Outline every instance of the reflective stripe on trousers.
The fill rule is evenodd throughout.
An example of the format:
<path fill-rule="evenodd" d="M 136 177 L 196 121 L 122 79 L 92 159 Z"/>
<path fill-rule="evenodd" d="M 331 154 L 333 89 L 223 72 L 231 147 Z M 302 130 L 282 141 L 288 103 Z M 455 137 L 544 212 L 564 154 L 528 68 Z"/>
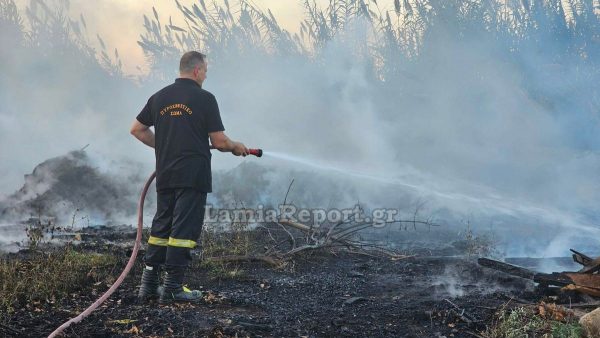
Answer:
<path fill-rule="evenodd" d="M 189 248 L 193 248 L 196 246 L 196 242 L 192 240 L 182 239 L 177 239 L 170 237 L 167 245 L 172 247 Z"/>
<path fill-rule="evenodd" d="M 160 246 L 167 246 L 169 241 L 169 239 L 165 239 L 152 236 L 151 235 L 148 241 L 149 244 Z"/>
<path fill-rule="evenodd" d="M 162 246 L 168 246 L 184 248 L 191 248 L 191 249 L 196 247 L 196 242 L 192 240 L 184 239 L 178 239 L 170 237 L 171 238 L 166 239 L 150 236 L 148 243 L 153 245 Z"/>

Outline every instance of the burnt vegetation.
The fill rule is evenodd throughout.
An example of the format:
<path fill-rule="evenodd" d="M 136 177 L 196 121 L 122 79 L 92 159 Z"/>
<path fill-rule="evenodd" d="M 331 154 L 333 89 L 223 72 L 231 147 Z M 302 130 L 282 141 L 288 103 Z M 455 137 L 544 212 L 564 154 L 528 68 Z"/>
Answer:
<path fill-rule="evenodd" d="M 198 306 L 143 306 L 135 303 L 136 284 L 141 273 L 141 263 L 107 304 L 85 321 L 68 329 L 67 336 L 196 336 L 229 337 L 331 336 L 516 337 L 530 336 L 577 337 L 583 333 L 575 318 L 581 315 L 568 304 L 579 303 L 583 309 L 590 299 L 574 291 L 540 290 L 529 280 L 485 269 L 469 258 L 494 253 L 493 241 L 468 229 L 462 238 L 447 238 L 455 244 L 442 248 L 415 248 L 393 251 L 380 245 L 367 243 L 359 235 L 364 226 L 347 221 L 318 228 L 286 221 L 252 228 L 244 223 L 231 224 L 226 232 L 207 227 L 202 234 L 204 248 L 191 272 L 190 282 L 206 291 L 205 303 Z M 329 65 L 327 46 L 337 41 L 351 41 L 355 55 L 368 61 L 370 79 L 380 95 L 397 97 L 397 106 L 414 99 L 432 64 L 452 64 L 493 55 L 521 72 L 526 95 L 558 116 L 569 114 L 597 114 L 600 103 L 600 87 L 585 85 L 586 95 L 577 93 L 583 85 L 600 83 L 600 4 L 596 1 L 570 0 L 477 1 L 393 0 L 390 9 L 373 0 L 331 0 L 325 8 L 304 0 L 305 15 L 298 34 L 292 34 L 281 27 L 272 13 L 244 0 L 220 3 L 199 0 L 190 5 L 175 1 L 181 15 L 175 22 L 154 10 L 144 18 L 144 30 L 138 42 L 147 57 L 151 72 L 135 80 L 142 83 L 170 79 L 172 67 L 183 51 L 200 48 L 217 64 L 230 64 L 233 60 L 263 58 L 278 63 L 284 58 L 300 60 L 317 68 Z M 114 210 L 135 210 L 131 200 L 120 200 L 129 193 L 82 161 L 85 153 L 77 152 L 45 163 L 33 172 L 22 189 L 0 203 L 2 215 L 28 213 L 32 218 L 26 226 L 31 248 L 0 258 L 0 335 L 41 337 L 94 301 L 126 263 L 132 230 L 82 228 L 67 236 L 67 246 L 39 248 L 56 204 L 74 200 L 84 208 L 99 204 L 108 218 Z M 32 0 L 22 13 L 12 0 L 0 0 L 0 45 L 13 47 L 0 49 L 0 65 L 20 64 L 0 79 L 0 102 L 18 94 L 10 77 L 28 77 L 28 64 L 36 64 L 52 74 L 38 81 L 26 83 L 28 91 L 52 90 L 52 80 L 68 73 L 73 100 L 56 109 L 77 115 L 82 106 L 104 109 L 120 91 L 135 90 L 134 81 L 124 74 L 118 50 L 112 51 L 101 36 L 88 32 L 84 16 L 72 18 L 67 15 L 68 1 L 47 2 Z M 479 56 L 440 54 L 439 43 L 462 46 L 479 46 L 487 50 Z M 91 72 L 106 90 L 100 94 L 78 84 Z M 48 179 L 46 172 L 53 175 L 54 188 L 39 194 L 30 189 Z M 380 106 L 380 117 L 391 123 L 401 120 L 395 110 Z M 562 87 L 539 86 L 558 77 L 579 85 Z M 482 71 L 476 79 L 482 83 L 489 81 L 494 74 Z M 417 219 L 404 223 L 399 229 L 416 230 Z M 354 28 L 364 27 L 368 33 L 356 38 Z M 32 102 L 23 101 L 22 109 L 36 109 Z M 534 54 L 538 62 L 528 62 Z"/>

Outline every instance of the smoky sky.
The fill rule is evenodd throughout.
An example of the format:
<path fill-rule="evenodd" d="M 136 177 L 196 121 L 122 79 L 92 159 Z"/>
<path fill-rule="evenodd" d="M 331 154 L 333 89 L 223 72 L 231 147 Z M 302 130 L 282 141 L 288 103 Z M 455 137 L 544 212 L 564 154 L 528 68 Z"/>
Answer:
<path fill-rule="evenodd" d="M 228 47 L 212 55 L 209 50 L 209 72 L 204 87 L 217 97 L 227 135 L 251 146 L 301 159 L 296 162 L 274 157 L 243 159 L 216 153 L 213 157 L 213 167 L 228 170 L 243 162 L 263 165 L 276 184 L 257 185 L 257 199 L 279 201 L 295 171 L 305 172 L 295 190 L 313 189 L 325 205 L 335 199 L 339 205 L 356 201 L 370 205 L 411 209 L 418 200 L 428 201 L 428 212 L 453 221 L 473 219 L 501 225 L 506 229 L 528 224 L 541 232 L 551 228 L 558 235 L 574 231 L 596 232 L 600 218 L 596 208 L 600 201 L 598 116 L 599 102 L 593 89 L 598 79 L 597 55 L 587 55 L 589 62 L 580 62 L 581 55 L 573 51 L 556 58 L 569 35 L 550 38 L 540 33 L 537 48 L 522 48 L 517 58 L 508 52 L 510 35 L 501 40 L 473 31 L 457 31 L 455 22 L 440 21 L 426 33 L 419 57 L 408 58 L 399 54 L 388 58 L 394 69 L 382 72 L 373 56 L 373 32 L 367 22 L 358 19 L 317 49 L 307 54 L 268 54 Z M 23 184 L 22 175 L 44 160 L 90 144 L 88 151 L 99 169 L 119 175 L 150 173 L 153 166 L 153 151 L 130 137 L 128 127 L 150 95 L 176 78 L 177 58 L 170 60 L 173 70 L 157 77 L 134 79 L 107 73 L 104 67 L 53 40 L 61 34 L 51 34 L 47 43 L 34 46 L 5 29 L 0 29 L 0 42 L 18 47 L 2 50 L 0 90 L 0 192 L 7 196 Z M 231 175 L 232 179 L 215 186 L 216 194 L 238 191 L 254 178 Z"/>

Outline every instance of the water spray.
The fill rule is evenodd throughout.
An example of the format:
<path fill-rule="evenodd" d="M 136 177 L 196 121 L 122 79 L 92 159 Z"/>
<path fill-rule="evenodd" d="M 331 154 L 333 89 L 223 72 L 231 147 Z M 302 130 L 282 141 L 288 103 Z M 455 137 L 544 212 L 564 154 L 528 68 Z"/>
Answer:
<path fill-rule="evenodd" d="M 58 336 L 68 327 L 72 324 L 79 322 L 88 316 L 100 306 L 107 299 L 112 295 L 121 284 L 129 273 L 135 263 L 139 249 L 141 246 L 143 223 L 143 209 L 146 195 L 151 184 L 157 175 L 154 171 L 147 180 L 142 190 L 138 206 L 138 222 L 135 243 L 130 257 L 123 271 L 117 279 L 104 294 L 80 314 L 64 323 L 52 332 L 47 338 L 53 338 Z M 258 157 L 262 157 L 263 153 L 263 149 L 249 149 L 248 154 Z M 211 149 L 216 149 L 215 147 L 211 146 Z"/>

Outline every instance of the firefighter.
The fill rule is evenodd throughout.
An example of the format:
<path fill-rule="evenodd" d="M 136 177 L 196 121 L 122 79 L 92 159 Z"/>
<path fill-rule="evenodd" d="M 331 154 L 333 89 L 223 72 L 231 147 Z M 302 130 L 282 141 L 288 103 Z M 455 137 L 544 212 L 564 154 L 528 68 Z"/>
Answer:
<path fill-rule="evenodd" d="M 199 290 L 190 290 L 183 286 L 184 275 L 191 261 L 191 250 L 200 245 L 199 240 L 203 223 L 207 193 L 212 192 L 210 139 L 212 146 L 222 152 L 230 152 L 237 156 L 246 156 L 249 151 L 243 143 L 233 141 L 226 136 L 215 96 L 201 87 L 207 76 L 208 63 L 205 55 L 196 51 L 189 51 L 181 57 L 179 69 L 180 75 L 173 84 L 168 85 L 151 96 L 132 124 L 131 134 L 146 145 L 155 149 L 156 167 L 157 210 L 152 222 L 151 232 L 144 260 L 145 266 L 143 272 L 138 297 L 142 302 L 159 296 L 159 303 L 164 304 L 175 302 L 197 302 L 203 298 Z M 163 286 L 160 288 L 160 272 L 164 267 L 165 273 Z M 149 128 L 154 126 L 154 132 Z"/>

